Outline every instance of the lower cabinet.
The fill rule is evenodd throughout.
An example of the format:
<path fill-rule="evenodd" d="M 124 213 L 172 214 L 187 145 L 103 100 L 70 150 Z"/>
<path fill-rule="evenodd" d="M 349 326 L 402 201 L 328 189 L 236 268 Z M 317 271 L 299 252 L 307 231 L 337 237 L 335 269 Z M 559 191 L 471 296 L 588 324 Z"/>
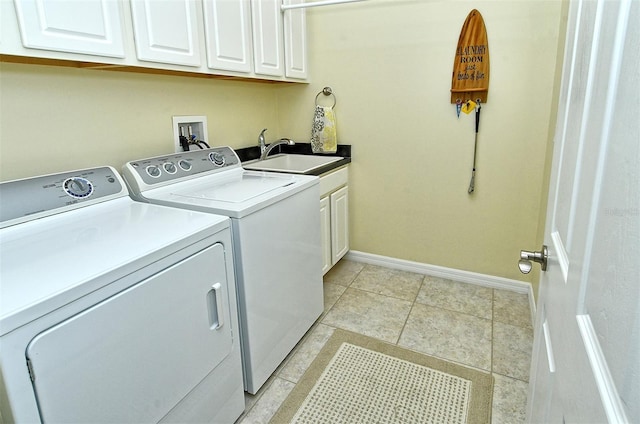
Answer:
<path fill-rule="evenodd" d="M 323 259 L 323 274 L 329 271 L 349 250 L 348 200 L 348 168 L 345 167 L 320 177 L 320 183 L 321 192 L 320 207 L 322 243 Z"/>
<path fill-rule="evenodd" d="M 320 198 L 321 235 L 322 253 L 322 269 L 323 275 L 333 266 L 332 259 L 331 230 L 330 196 Z"/>

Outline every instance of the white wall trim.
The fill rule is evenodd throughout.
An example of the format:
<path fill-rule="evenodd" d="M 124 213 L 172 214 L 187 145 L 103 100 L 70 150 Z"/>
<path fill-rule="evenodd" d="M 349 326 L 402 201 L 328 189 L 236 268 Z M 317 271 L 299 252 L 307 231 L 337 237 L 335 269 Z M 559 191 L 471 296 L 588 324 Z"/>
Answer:
<path fill-rule="evenodd" d="M 532 285 L 526 282 L 467 271 L 411 261 L 357 251 L 351 250 L 345 255 L 345 259 L 358 262 L 427 275 L 433 276 L 486 287 L 513 291 L 518 293 L 527 294 L 530 306 L 532 326 L 535 322 L 536 308 Z"/>

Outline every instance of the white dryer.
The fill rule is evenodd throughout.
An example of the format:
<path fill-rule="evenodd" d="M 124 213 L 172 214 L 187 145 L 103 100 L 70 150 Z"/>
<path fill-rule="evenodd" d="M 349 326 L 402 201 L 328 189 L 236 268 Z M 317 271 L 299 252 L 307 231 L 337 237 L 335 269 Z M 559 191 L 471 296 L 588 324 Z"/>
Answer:
<path fill-rule="evenodd" d="M 233 422 L 244 411 L 244 399 L 229 218 L 135 202 L 128 195 L 124 182 L 113 168 L 103 167 L 1 183 L 0 190 L 0 410 L 4 422 L 54 422 L 77 423 Z"/>
<path fill-rule="evenodd" d="M 193 210 L 225 215 L 231 218 L 237 281 L 245 388 L 249 393 L 256 393 L 321 314 L 323 309 L 322 264 L 320 233 L 319 178 L 313 176 L 244 171 L 235 152 L 230 147 L 217 147 L 212 149 L 180 153 L 128 162 L 123 169 L 123 175 L 133 197 L 141 201 Z"/>

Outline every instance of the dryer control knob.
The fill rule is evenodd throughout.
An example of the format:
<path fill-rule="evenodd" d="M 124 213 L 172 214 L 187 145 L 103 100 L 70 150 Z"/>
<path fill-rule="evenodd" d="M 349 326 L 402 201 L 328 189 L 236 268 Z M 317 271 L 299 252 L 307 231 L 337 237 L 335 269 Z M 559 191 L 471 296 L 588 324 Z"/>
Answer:
<path fill-rule="evenodd" d="M 93 186 L 91 182 L 85 178 L 79 177 L 72 177 L 65 180 L 63 184 L 63 188 L 68 195 L 75 198 L 85 198 L 92 194 L 93 190 Z"/>

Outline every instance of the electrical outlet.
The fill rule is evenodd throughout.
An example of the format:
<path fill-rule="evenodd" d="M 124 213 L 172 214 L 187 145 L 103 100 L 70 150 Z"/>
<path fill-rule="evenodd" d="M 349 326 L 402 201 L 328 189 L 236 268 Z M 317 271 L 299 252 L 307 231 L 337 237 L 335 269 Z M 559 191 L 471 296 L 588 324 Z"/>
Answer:
<path fill-rule="evenodd" d="M 173 116 L 173 127 L 175 152 L 181 152 L 185 151 L 180 142 L 180 136 L 182 135 L 191 141 L 193 135 L 199 141 L 203 141 L 209 145 L 207 123 L 206 116 Z M 191 150 L 200 149 L 196 146 L 192 145 Z"/>

